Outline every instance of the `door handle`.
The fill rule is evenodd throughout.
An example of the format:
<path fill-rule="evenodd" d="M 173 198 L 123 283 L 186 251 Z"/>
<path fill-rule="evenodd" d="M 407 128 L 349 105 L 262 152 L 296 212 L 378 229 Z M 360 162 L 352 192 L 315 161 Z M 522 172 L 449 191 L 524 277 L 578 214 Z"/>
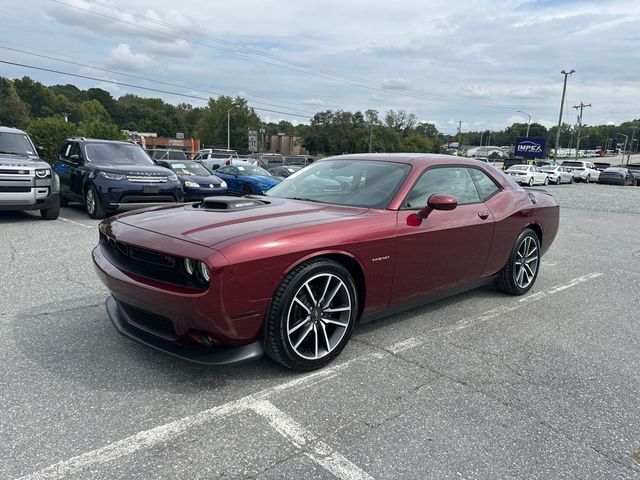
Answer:
<path fill-rule="evenodd" d="M 489 216 L 489 212 L 485 210 L 486 211 L 480 211 L 479 210 L 478 215 L 481 219 L 486 220 Z"/>

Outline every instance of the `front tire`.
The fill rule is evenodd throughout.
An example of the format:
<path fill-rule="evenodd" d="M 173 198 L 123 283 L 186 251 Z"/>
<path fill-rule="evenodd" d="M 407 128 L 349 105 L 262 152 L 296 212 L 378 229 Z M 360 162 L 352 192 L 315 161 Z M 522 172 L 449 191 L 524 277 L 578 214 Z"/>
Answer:
<path fill-rule="evenodd" d="M 505 293 L 513 295 L 521 295 L 527 292 L 534 284 L 539 271 L 540 261 L 540 242 L 535 232 L 526 227 L 518 236 L 515 242 L 508 260 L 505 266 L 496 281 L 496 288 Z"/>
<path fill-rule="evenodd" d="M 590 175 L 587 175 L 586 179 L 585 180 L 585 181 L 588 185 L 590 182 Z"/>
<path fill-rule="evenodd" d="M 101 219 L 105 217 L 106 213 L 104 208 L 102 205 L 96 190 L 93 185 L 89 185 L 85 193 L 84 200 L 86 210 L 90 218 L 95 219 Z"/>
<path fill-rule="evenodd" d="M 326 259 L 315 259 L 303 263 L 291 271 L 284 279 L 275 293 L 269 310 L 265 331 L 265 343 L 267 355 L 277 362 L 293 370 L 300 371 L 308 371 L 320 368 L 332 361 L 346 346 L 353 330 L 358 315 L 358 302 L 354 281 L 347 269 L 337 262 Z"/>
<path fill-rule="evenodd" d="M 55 220 L 59 217 L 60 209 L 60 202 L 57 202 L 56 204 L 51 207 L 47 209 L 41 209 L 40 212 L 42 218 L 46 220 Z"/>
<path fill-rule="evenodd" d="M 544 186 L 547 186 L 549 183 L 549 178 L 547 177 L 545 177 L 544 184 Z"/>

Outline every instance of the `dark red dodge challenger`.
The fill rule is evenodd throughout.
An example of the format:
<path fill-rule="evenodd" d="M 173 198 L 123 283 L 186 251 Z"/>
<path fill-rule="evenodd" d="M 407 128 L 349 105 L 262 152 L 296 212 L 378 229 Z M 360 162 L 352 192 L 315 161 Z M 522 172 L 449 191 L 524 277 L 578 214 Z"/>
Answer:
<path fill-rule="evenodd" d="M 559 223 L 559 206 L 552 196 L 543 191 L 520 188 L 494 167 L 471 159 L 429 154 L 362 154 L 333 157 L 318 161 L 287 178 L 264 196 L 210 197 L 196 203 L 150 209 L 115 216 L 100 223 L 100 244 L 92 251 L 96 272 L 112 294 L 106 305 L 111 320 L 122 334 L 172 355 L 204 364 L 225 364 L 256 359 L 266 352 L 272 359 L 292 369 L 303 371 L 322 367 L 341 353 L 358 321 L 377 317 L 490 282 L 507 294 L 520 295 L 530 290 L 538 275 L 541 257 L 553 242 Z"/>

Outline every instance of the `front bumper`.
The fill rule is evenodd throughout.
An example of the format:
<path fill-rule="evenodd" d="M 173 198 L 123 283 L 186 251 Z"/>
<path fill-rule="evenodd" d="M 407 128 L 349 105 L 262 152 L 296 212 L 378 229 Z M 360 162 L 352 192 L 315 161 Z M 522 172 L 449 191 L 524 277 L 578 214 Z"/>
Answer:
<path fill-rule="evenodd" d="M 207 197 L 212 196 L 222 196 L 228 194 L 227 188 L 207 188 L 203 187 L 199 188 L 194 188 L 184 187 L 184 200 L 185 202 L 201 200 Z"/>
<path fill-rule="evenodd" d="M 40 210 L 47 209 L 59 204 L 60 198 L 59 193 L 49 193 L 49 187 L 37 187 L 27 194 L 21 194 L 17 197 L 15 193 L 4 193 L 0 192 L 0 210 Z"/>
<path fill-rule="evenodd" d="M 155 204 L 180 203 L 183 201 L 183 190 L 179 183 L 175 182 L 163 184 L 134 184 L 130 182 L 118 181 L 110 181 L 101 179 L 95 182 L 96 189 L 101 202 L 107 209 L 112 210 L 120 208 L 140 208 Z"/>
<path fill-rule="evenodd" d="M 244 363 L 261 358 L 265 352 L 260 340 L 243 346 L 227 348 L 215 348 L 209 349 L 181 344 L 158 337 L 132 325 L 134 323 L 125 310 L 121 308 L 116 300 L 112 297 L 108 297 L 106 301 L 106 307 L 108 315 L 119 333 L 133 340 L 175 357 L 195 363 L 209 365 L 224 365 Z"/>

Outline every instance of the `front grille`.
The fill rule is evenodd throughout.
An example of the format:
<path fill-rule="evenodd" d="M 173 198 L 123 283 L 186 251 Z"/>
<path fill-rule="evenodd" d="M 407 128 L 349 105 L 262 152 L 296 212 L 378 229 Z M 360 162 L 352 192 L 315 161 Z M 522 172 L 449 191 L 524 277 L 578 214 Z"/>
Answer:
<path fill-rule="evenodd" d="M 30 177 L 33 176 L 31 172 L 32 171 L 20 169 L 19 170 L 13 169 L 0 169 L 0 175 L 5 174 L 5 175 L 20 176 Z"/>
<path fill-rule="evenodd" d="M 126 195 L 121 198 L 119 202 L 120 204 L 135 203 L 174 203 L 178 201 L 175 196 L 171 195 L 161 195 L 147 194 L 145 195 Z"/>
<path fill-rule="evenodd" d="M 177 337 L 173 323 L 168 318 L 140 309 L 131 306 L 120 302 L 120 305 L 128 316 L 129 323 L 134 326 L 148 332 L 166 339 L 175 341 Z"/>
<path fill-rule="evenodd" d="M 28 193 L 32 190 L 30 186 L 26 187 L 16 186 L 0 186 L 0 192 L 5 193 Z"/>
<path fill-rule="evenodd" d="M 133 246 L 109 237 L 101 232 L 100 237 L 100 243 L 102 251 L 106 258 L 120 270 L 161 282 L 178 286 L 202 290 L 208 287 L 197 275 L 189 276 L 183 271 L 183 258 L 164 253 Z"/>
<path fill-rule="evenodd" d="M 167 183 L 167 176 L 147 176 L 127 175 L 126 177 L 130 182 L 137 183 Z"/>

